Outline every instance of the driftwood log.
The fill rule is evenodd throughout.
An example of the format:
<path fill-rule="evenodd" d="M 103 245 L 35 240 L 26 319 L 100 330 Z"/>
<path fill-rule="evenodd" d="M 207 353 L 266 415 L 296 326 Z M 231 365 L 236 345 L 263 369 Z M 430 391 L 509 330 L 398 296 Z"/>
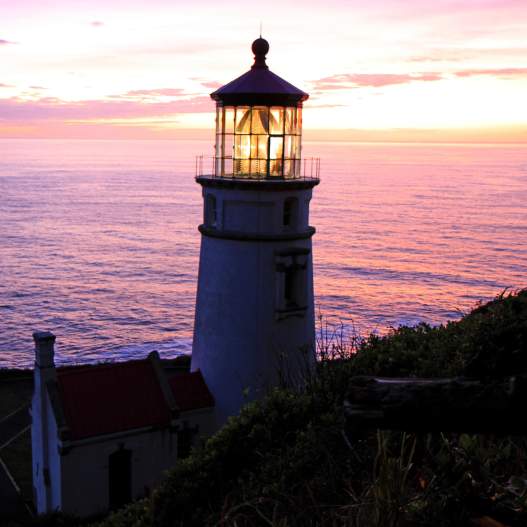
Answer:
<path fill-rule="evenodd" d="M 527 434 L 527 377 L 513 377 L 495 381 L 460 378 L 444 379 L 404 379 L 361 377 L 352 377 L 344 407 L 347 429 L 351 436 L 360 429 L 376 428 L 402 430 L 416 432 L 441 432 L 492 433 L 497 435 L 520 434 Z"/>

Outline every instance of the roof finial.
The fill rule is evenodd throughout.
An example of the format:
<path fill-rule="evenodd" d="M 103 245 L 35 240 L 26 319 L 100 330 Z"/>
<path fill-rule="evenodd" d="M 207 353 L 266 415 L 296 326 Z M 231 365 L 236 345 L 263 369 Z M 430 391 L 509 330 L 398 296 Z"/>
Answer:
<path fill-rule="evenodd" d="M 269 43 L 264 39 L 260 36 L 259 38 L 255 40 L 252 44 L 252 52 L 253 50 L 255 60 L 252 68 L 261 68 L 268 69 L 266 62 L 266 55 L 269 50 Z"/>

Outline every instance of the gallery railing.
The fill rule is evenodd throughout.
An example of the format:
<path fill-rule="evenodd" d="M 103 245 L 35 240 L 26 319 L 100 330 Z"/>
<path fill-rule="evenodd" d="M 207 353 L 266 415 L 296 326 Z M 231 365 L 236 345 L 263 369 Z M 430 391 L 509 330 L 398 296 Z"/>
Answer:
<path fill-rule="evenodd" d="M 195 178 L 241 179 L 262 180 L 320 180 L 320 158 L 309 158 L 289 160 L 265 160 L 233 159 L 199 155 L 195 160 Z"/>

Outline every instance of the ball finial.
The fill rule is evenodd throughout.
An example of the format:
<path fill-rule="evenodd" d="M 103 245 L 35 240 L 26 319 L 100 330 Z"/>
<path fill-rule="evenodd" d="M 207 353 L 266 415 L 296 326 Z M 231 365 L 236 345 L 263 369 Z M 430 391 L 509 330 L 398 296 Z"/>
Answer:
<path fill-rule="evenodd" d="M 255 58 L 255 62 L 253 67 L 267 67 L 265 62 L 266 58 L 266 54 L 268 53 L 269 49 L 269 44 L 266 40 L 260 37 L 254 41 L 251 48 L 254 54 Z"/>

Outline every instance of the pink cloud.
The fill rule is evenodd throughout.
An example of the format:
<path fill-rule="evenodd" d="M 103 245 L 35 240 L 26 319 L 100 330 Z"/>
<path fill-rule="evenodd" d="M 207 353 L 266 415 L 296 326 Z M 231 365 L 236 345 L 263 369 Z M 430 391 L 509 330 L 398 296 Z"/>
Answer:
<path fill-rule="evenodd" d="M 0 39 L 0 46 L 3 45 L 15 44 L 14 42 L 3 39 Z"/>
<path fill-rule="evenodd" d="M 443 78 L 442 74 L 434 73 L 398 74 L 339 74 L 312 81 L 312 83 L 317 90 L 332 90 L 349 89 L 363 87 L 382 87 L 391 85 L 402 84 L 418 81 L 437 81 Z"/>
<path fill-rule="evenodd" d="M 456 72 L 455 75 L 459 77 L 482 76 L 486 75 L 505 78 L 511 78 L 520 76 L 527 76 L 527 68 L 498 68 L 496 69 L 478 69 L 464 70 Z"/>
<path fill-rule="evenodd" d="M 104 26 L 104 24 L 103 22 L 98 20 L 95 20 L 90 23 L 90 25 L 93 27 L 99 27 Z"/>
<path fill-rule="evenodd" d="M 134 100 L 100 100 L 66 101 L 51 97 L 47 97 L 34 100 L 27 100 L 16 97 L 4 99 L 0 99 L 0 121 L 47 120 L 73 121 L 78 120 L 111 119 L 142 118 L 166 116 L 181 113 L 196 113 L 209 112 L 213 110 L 213 104 L 208 96 L 198 96 L 178 101 L 146 103 Z"/>
<path fill-rule="evenodd" d="M 0 84 L 0 88 L 11 88 L 15 86 L 7 84 L 1 83 Z"/>
<path fill-rule="evenodd" d="M 216 81 L 205 81 L 200 83 L 206 88 L 215 90 L 223 86 L 222 85 L 222 84 Z"/>
<path fill-rule="evenodd" d="M 178 88 L 159 88 L 157 89 L 147 89 L 135 90 L 129 91 L 124 94 L 124 97 L 139 97 L 143 96 L 150 97 L 164 96 L 168 96 L 172 97 L 185 95 L 185 90 Z M 116 97 L 121 97 L 120 95 Z"/>
<path fill-rule="evenodd" d="M 481 48 L 459 47 L 457 48 L 434 48 L 429 50 L 423 54 L 410 57 L 407 61 L 414 62 L 458 62 L 476 58 L 482 58 L 488 61 L 490 57 L 494 60 L 505 57 L 510 58 L 514 57 L 523 60 L 527 54 L 527 47 L 511 47 L 491 48 L 493 47 Z"/>

